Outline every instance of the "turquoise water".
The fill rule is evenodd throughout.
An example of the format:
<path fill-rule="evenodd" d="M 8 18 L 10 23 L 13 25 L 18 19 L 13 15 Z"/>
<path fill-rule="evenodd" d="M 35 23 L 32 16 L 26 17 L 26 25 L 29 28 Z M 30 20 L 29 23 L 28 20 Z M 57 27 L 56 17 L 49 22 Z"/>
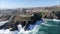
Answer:
<path fill-rule="evenodd" d="M 60 34 L 60 20 L 56 20 L 46 19 L 44 23 L 40 25 L 37 33 L 35 34 Z"/>
<path fill-rule="evenodd" d="M 19 30 L 20 31 L 9 31 L 9 29 L 5 30 L 0 30 L 0 34 L 60 34 L 60 20 L 50 19 L 44 19 L 44 23 L 39 24 L 41 25 L 36 25 L 33 30 L 25 31 L 24 32 L 24 28 L 19 28 L 18 26 Z M 20 27 L 21 27 L 21 26 L 20 25 Z"/>
<path fill-rule="evenodd" d="M 23 31 L 19 33 L 22 34 L 60 34 L 60 20 L 50 19 L 46 19 L 45 18 L 44 23 L 42 23 L 39 25 L 35 26 L 35 28 L 31 31 Z"/>

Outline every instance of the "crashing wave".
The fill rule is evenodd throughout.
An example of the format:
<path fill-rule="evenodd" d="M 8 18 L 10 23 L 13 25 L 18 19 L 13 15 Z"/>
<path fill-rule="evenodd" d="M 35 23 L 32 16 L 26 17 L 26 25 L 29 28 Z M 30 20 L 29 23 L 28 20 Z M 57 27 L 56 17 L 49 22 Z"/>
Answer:
<path fill-rule="evenodd" d="M 9 21 L 0 21 L 0 26 L 8 22 Z"/>
<path fill-rule="evenodd" d="M 31 30 L 25 31 L 24 28 L 23 29 L 19 23 L 18 27 L 19 31 L 15 30 L 17 31 L 10 31 L 11 27 L 10 29 L 3 30 L 5 29 L 0 30 L 0 34 L 60 34 L 60 20 L 52 19 L 45 19 L 43 24 L 42 22 L 40 25 L 36 25 L 33 29 L 34 30 Z"/>

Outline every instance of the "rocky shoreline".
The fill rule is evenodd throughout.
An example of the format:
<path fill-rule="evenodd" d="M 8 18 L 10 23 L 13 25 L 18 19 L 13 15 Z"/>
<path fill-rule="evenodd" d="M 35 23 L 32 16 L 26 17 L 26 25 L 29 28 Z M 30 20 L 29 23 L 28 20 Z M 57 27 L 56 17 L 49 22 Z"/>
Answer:
<path fill-rule="evenodd" d="M 12 13 L 12 15 L 7 15 L 7 12 L 6 15 L 0 16 L 0 21 L 5 21 L 8 20 L 12 15 L 15 15 L 15 16 L 13 16 L 13 18 L 11 19 L 12 20 L 4 24 L 5 24 L 0 26 L 0 29 L 9 29 L 9 28 L 12 28 L 12 29 L 10 29 L 11 31 L 18 30 L 18 28 L 17 25 L 21 24 L 23 28 L 25 26 L 25 30 L 29 30 L 27 29 L 29 27 L 30 24 L 34 25 L 36 23 L 36 21 L 42 20 L 43 21 L 42 18 L 46 18 L 46 19 L 59 19 L 60 20 L 60 7 L 45 7 L 45 8 L 38 8 L 39 10 L 37 10 L 37 8 L 31 8 L 31 9 L 28 9 L 26 8 L 26 10 L 23 10 L 22 14 L 20 14 L 20 12 L 17 11 L 16 9 L 13 13 L 12 12 L 9 12 L 9 14 Z M 9 11 L 9 10 L 2 10 L 2 11 Z M 33 16 L 31 16 L 31 14 L 33 14 Z M 22 14 L 24 14 L 23 16 Z M 26 12 L 26 11 L 28 11 Z M 30 12 L 30 11 L 32 11 Z M 35 11 L 37 11 L 35 12 Z M 16 13 L 16 15 L 15 14 Z M 17 13 L 19 13 L 17 14 Z M 59 10 L 58 9 L 59 9 Z M 1 10 L 0 10 L 1 11 Z M 11 11 L 11 10 L 10 10 Z M 13 10 L 12 10 L 13 11 Z M 17 11 L 17 12 L 16 12 Z M 14 12 L 15 12 L 15 13 Z M 26 14 L 26 15 L 25 15 Z M 30 15 L 30 16 L 29 16 Z"/>
<path fill-rule="evenodd" d="M 33 24 L 34 25 L 36 21 L 41 20 L 43 20 L 41 18 L 54 19 L 60 19 L 60 11 L 56 11 L 55 13 L 54 11 L 49 13 L 47 14 L 48 13 L 45 14 L 44 12 L 44 14 L 40 12 L 36 13 L 34 13 L 34 15 L 30 17 L 29 18 L 28 22 L 27 20 L 23 21 L 22 19 L 22 21 L 18 20 L 14 21 L 15 16 L 14 18 L 13 18 L 11 22 L 8 22 L 3 25 L 0 26 L 0 29 L 6 29 L 13 28 L 9 30 L 11 31 L 18 30 L 18 29 L 17 25 L 21 24 L 23 28 L 25 25 L 25 30 L 27 30 L 27 26 L 28 28 L 29 24 Z M 26 18 L 27 17 L 23 18 L 26 19 Z M 0 16 L 0 18 L 1 18 L 1 17 Z M 19 18 L 18 17 L 18 19 L 19 19 Z"/>
<path fill-rule="evenodd" d="M 29 25 L 30 24 L 36 24 L 34 23 L 38 20 L 41 20 L 42 16 L 43 15 L 39 15 L 37 12 L 36 14 L 33 14 L 35 15 L 30 17 L 30 21 L 17 21 L 15 22 L 13 21 L 6 23 L 5 24 L 0 26 L 0 29 L 6 29 L 13 28 L 9 31 L 19 30 L 18 29 L 17 25 L 21 24 L 23 28 L 25 25 L 25 30 L 27 30 L 27 28 Z"/>

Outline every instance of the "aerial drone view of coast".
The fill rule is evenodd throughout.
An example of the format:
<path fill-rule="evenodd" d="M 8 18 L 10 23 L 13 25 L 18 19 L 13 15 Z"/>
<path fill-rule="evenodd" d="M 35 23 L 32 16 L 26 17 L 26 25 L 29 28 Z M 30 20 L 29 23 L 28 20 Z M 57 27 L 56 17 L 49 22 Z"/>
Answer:
<path fill-rule="evenodd" d="M 0 34 L 60 34 L 60 0 L 0 0 Z"/>

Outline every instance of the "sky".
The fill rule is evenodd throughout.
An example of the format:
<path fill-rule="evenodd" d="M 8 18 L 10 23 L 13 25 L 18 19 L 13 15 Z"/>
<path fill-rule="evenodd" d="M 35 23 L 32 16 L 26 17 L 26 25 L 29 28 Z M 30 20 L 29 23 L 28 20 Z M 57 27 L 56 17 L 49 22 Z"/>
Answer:
<path fill-rule="evenodd" d="M 45 7 L 49 6 L 60 5 L 60 0 L 0 0 L 0 9 L 9 8 L 21 8 L 34 7 Z"/>

